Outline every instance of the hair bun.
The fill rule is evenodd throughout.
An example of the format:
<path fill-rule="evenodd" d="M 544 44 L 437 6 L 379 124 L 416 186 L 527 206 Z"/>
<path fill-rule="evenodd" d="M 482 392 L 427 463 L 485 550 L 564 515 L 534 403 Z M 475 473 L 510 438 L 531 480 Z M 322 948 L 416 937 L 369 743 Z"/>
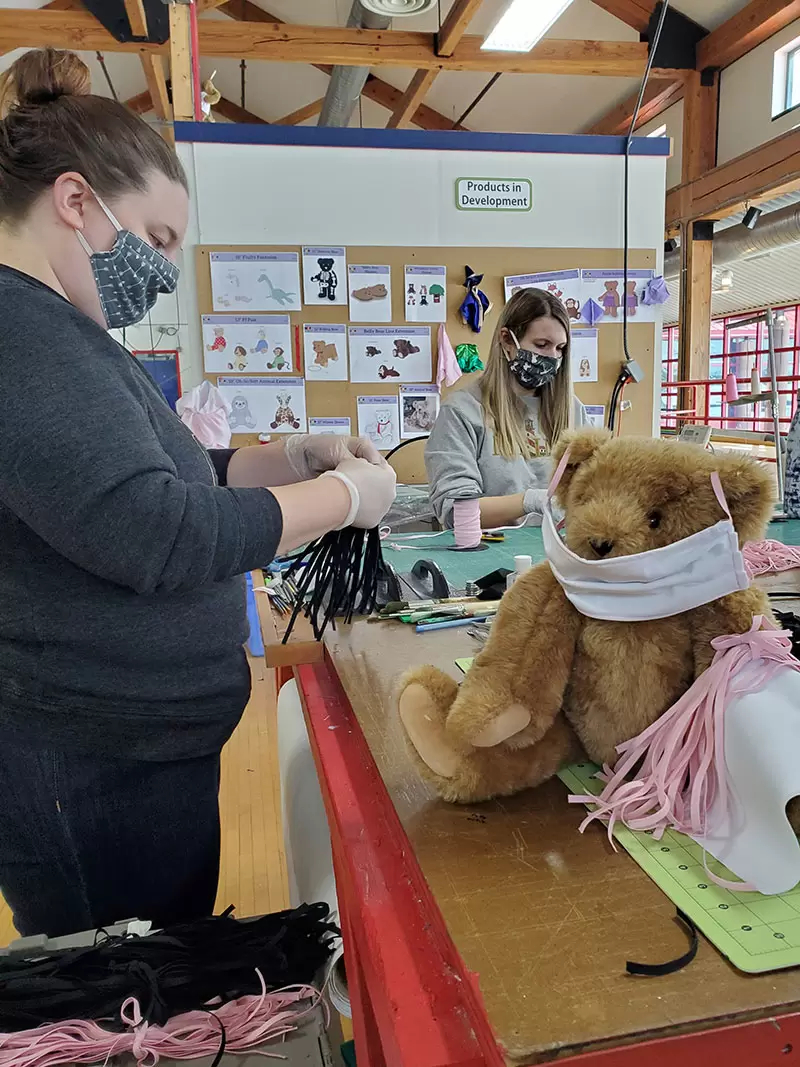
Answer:
<path fill-rule="evenodd" d="M 91 76 L 88 68 L 76 53 L 49 48 L 27 51 L 11 65 L 0 80 L 0 116 L 5 116 L 12 107 L 46 106 L 64 96 L 80 96 L 91 94 Z"/>

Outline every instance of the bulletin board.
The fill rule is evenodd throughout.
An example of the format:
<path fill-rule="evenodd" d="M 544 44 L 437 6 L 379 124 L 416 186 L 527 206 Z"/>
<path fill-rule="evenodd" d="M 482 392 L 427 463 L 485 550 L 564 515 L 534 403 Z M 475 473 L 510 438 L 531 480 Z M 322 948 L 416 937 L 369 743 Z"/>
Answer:
<path fill-rule="evenodd" d="M 391 266 L 392 325 L 406 327 L 404 274 L 406 265 L 442 265 L 446 266 L 447 333 L 454 347 L 461 343 L 476 343 L 484 361 L 504 298 L 503 278 L 507 276 L 554 270 L 622 267 L 622 249 L 585 249 L 458 247 L 346 246 L 348 264 L 386 264 Z M 629 351 L 645 371 L 644 381 L 628 387 L 625 397 L 632 405 L 622 416 L 621 433 L 650 437 L 653 431 L 654 373 L 660 374 L 660 336 L 658 341 L 659 357 L 656 362 L 656 329 L 655 324 L 628 320 Z M 357 395 L 398 395 L 401 387 L 394 381 L 367 384 L 347 381 L 306 381 L 306 412 L 309 418 L 350 417 L 353 434 L 357 433 Z M 598 382 L 574 382 L 575 393 L 585 405 L 607 405 L 623 359 L 621 309 L 618 323 L 599 325 L 598 342 Z M 352 324 L 348 304 L 300 305 L 289 313 L 292 328 L 293 370 L 282 377 L 304 377 L 302 325 L 313 323 Z M 238 246 L 198 246 L 196 251 L 198 307 L 200 315 L 223 314 L 212 307 L 210 253 L 298 252 L 302 259 L 302 246 Z M 458 310 L 464 296 L 464 270 L 466 265 L 485 275 L 481 287 L 494 305 L 479 335 L 474 334 L 462 323 Z M 630 268 L 656 268 L 656 253 L 654 249 L 630 249 Z M 435 379 L 438 323 L 431 323 L 432 375 L 426 385 Z M 258 434 L 233 434 L 232 447 L 258 443 Z M 454 388 L 461 388 L 475 376 L 465 374 Z M 205 373 L 204 377 L 216 384 L 220 374 Z M 246 312 L 256 314 L 262 309 L 251 307 Z M 339 279 L 346 292 L 348 278 Z"/>

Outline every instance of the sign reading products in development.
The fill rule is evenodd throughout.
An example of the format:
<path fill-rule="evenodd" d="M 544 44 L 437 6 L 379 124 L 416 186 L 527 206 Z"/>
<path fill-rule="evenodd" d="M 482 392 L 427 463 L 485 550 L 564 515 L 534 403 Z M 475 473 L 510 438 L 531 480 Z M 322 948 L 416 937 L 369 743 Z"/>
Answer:
<path fill-rule="evenodd" d="M 506 211 L 523 212 L 532 210 L 533 197 L 532 182 L 526 178 L 465 178 L 456 178 L 456 207 L 461 210 L 486 211 Z"/>

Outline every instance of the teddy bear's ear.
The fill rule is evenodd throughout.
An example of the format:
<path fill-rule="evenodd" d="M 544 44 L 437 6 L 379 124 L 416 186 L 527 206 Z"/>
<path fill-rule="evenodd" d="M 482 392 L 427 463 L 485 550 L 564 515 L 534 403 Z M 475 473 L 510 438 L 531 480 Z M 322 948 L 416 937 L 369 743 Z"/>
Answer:
<path fill-rule="evenodd" d="M 776 495 L 775 477 L 768 466 L 741 454 L 716 455 L 715 464 L 741 545 L 749 541 L 762 540 L 766 533 L 766 527 L 772 516 Z"/>
<path fill-rule="evenodd" d="M 565 452 L 569 449 L 569 459 L 558 485 L 556 496 L 563 503 L 572 478 L 579 466 L 587 461 L 600 448 L 613 438 L 609 431 L 594 428 L 575 431 L 569 431 L 561 435 L 554 448 L 552 454 L 554 469 L 558 466 Z"/>

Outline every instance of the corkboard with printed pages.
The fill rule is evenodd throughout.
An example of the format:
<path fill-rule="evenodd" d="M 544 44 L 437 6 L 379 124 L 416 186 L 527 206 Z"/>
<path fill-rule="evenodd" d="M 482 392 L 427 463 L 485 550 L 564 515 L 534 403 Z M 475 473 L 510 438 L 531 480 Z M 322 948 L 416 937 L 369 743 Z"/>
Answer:
<path fill-rule="evenodd" d="M 411 326 L 430 325 L 431 367 L 419 373 L 418 385 L 432 385 L 436 377 L 438 323 L 406 322 L 407 266 L 437 264 L 446 267 L 446 329 L 452 344 L 473 343 L 485 358 L 504 298 L 504 277 L 547 271 L 621 268 L 621 249 L 568 249 L 441 247 L 379 247 L 347 246 L 344 250 L 348 264 L 387 264 L 391 271 L 391 322 L 377 320 L 378 324 L 393 327 L 396 338 Z M 305 378 L 305 415 L 310 419 L 350 417 L 353 434 L 358 432 L 357 396 L 398 396 L 402 384 L 390 379 L 368 383 L 351 381 L 313 381 L 305 374 L 304 327 L 322 324 L 361 326 L 365 319 L 352 320 L 349 303 L 305 304 L 302 288 L 299 294 L 285 296 L 283 307 L 291 332 L 291 364 L 286 353 L 281 355 L 284 366 L 269 371 L 268 377 L 280 372 L 281 380 Z M 622 433 L 651 436 L 653 430 L 654 402 L 659 395 L 661 342 L 653 322 L 637 321 L 635 315 L 629 321 L 629 349 L 646 374 L 643 382 L 628 387 L 625 398 L 631 404 L 622 417 Z M 298 253 L 301 275 L 304 249 L 300 246 L 270 246 L 198 246 L 196 257 L 198 305 L 201 316 L 254 315 L 275 311 L 275 305 L 257 308 L 258 299 L 228 309 L 213 305 L 211 274 L 211 254 Z M 623 357 L 622 342 L 622 307 L 612 322 L 603 322 L 598 327 L 596 381 L 581 382 L 575 374 L 575 393 L 584 404 L 606 408 Z M 478 335 L 462 323 L 459 307 L 464 297 L 465 265 L 484 275 L 481 287 L 494 305 Z M 238 347 L 247 361 L 243 370 L 231 348 L 224 353 L 225 363 L 218 372 L 205 371 L 205 378 L 217 384 L 219 380 L 265 374 L 263 370 L 254 369 L 249 347 Z M 656 251 L 633 249 L 629 257 L 629 268 L 655 268 Z M 243 432 L 234 431 L 232 446 L 258 443 L 258 428 L 250 432 L 242 425 Z M 337 279 L 347 297 L 351 278 Z M 204 358 L 210 337 L 206 325 L 203 341 Z M 474 375 L 463 375 L 455 389 L 469 382 Z M 291 421 L 280 428 L 292 431 Z M 602 287 L 598 287 L 596 299 L 601 299 Z M 206 358 L 205 367 L 215 360 Z"/>

